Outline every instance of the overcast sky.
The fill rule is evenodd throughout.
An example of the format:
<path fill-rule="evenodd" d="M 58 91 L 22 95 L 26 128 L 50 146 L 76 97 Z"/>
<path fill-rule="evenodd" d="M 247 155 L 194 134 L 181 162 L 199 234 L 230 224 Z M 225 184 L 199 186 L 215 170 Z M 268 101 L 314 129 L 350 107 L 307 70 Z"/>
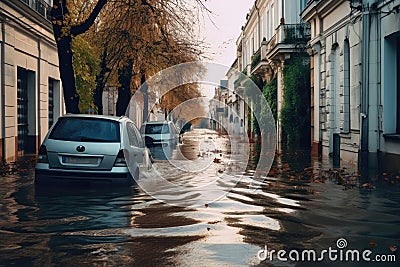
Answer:
<path fill-rule="evenodd" d="M 215 25 L 208 19 L 205 19 L 205 21 L 201 28 L 202 33 L 207 43 L 211 46 L 210 50 L 207 54 L 212 57 L 215 62 L 229 66 L 231 66 L 236 57 L 236 41 L 246 20 L 246 16 L 253 4 L 255 0 L 209 0 L 204 3 L 214 14 L 211 17 Z"/>

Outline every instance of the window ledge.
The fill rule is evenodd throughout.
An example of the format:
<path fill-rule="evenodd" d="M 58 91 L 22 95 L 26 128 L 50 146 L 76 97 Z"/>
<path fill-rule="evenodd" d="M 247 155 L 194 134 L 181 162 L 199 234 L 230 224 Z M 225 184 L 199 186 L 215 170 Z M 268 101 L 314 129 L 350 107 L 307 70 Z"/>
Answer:
<path fill-rule="evenodd" d="M 347 139 L 351 139 L 351 132 L 349 131 L 350 132 L 345 132 L 341 131 L 340 133 L 340 137 L 343 138 Z"/>
<path fill-rule="evenodd" d="M 383 134 L 383 137 L 388 140 L 395 141 L 399 141 L 400 143 L 400 134 L 395 133 L 393 134 Z"/>

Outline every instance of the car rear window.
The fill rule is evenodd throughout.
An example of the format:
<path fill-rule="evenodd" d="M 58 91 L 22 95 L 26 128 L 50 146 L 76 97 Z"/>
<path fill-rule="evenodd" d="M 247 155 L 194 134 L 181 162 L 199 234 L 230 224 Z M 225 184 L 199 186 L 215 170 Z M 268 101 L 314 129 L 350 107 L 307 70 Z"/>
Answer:
<path fill-rule="evenodd" d="M 170 132 L 167 124 L 147 124 L 145 127 L 145 134 L 166 134 Z"/>
<path fill-rule="evenodd" d="M 93 142 L 120 142 L 120 130 L 118 122 L 104 119 L 93 118 L 89 118 L 65 117 L 58 120 L 55 126 L 49 136 L 49 139 L 68 141 Z"/>

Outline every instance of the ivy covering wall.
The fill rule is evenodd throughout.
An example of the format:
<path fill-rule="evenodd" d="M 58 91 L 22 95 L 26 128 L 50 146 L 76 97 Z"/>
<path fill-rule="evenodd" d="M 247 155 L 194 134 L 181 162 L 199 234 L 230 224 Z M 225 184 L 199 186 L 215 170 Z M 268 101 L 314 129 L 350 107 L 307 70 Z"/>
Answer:
<path fill-rule="evenodd" d="M 271 81 L 265 84 L 263 88 L 263 96 L 265 97 L 270 108 L 274 119 L 276 123 L 277 117 L 277 79 L 275 76 Z M 262 113 L 260 114 L 265 114 L 266 112 L 265 110 L 264 113 L 262 108 Z"/>
<path fill-rule="evenodd" d="M 282 145 L 286 145 L 290 148 L 310 148 L 310 70 L 309 57 L 306 55 L 299 55 L 285 61 L 285 65 L 283 71 L 283 81 L 284 89 L 282 110 L 280 115 L 282 126 L 282 139 L 285 143 Z"/>
<path fill-rule="evenodd" d="M 253 126 L 253 132 L 257 134 L 258 135 L 260 135 L 261 131 L 259 125 L 259 123 L 254 115 L 252 114 L 253 115 L 249 116 L 249 123 L 248 128 L 249 130 L 252 124 Z M 257 86 L 261 92 L 264 85 L 264 82 L 260 76 L 254 74 L 250 76 L 250 80 L 254 82 Z M 260 108 L 258 104 L 256 104 L 252 107 L 256 110 L 253 111 L 257 114 L 260 114 L 259 108 Z M 250 115 L 251 111 L 251 109 L 249 113 Z"/>

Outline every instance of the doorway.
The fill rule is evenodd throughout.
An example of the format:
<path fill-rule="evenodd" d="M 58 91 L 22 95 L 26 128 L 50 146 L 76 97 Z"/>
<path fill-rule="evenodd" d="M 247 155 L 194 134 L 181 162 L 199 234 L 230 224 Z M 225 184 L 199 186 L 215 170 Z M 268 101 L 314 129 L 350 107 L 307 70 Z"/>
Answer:
<path fill-rule="evenodd" d="M 17 70 L 17 145 L 18 155 L 23 155 L 26 153 L 36 153 L 37 145 L 38 140 L 36 130 L 36 93 L 35 72 L 24 69 L 25 68 L 18 67 Z"/>

